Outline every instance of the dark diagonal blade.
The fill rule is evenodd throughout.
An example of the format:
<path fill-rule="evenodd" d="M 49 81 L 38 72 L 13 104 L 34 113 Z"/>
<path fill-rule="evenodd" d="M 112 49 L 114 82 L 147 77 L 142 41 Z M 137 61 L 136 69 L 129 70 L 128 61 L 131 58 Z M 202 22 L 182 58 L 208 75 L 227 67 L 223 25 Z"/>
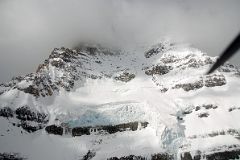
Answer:
<path fill-rule="evenodd" d="M 240 33 L 235 39 L 222 54 L 220 57 L 211 68 L 208 72 L 207 74 L 209 74 L 216 70 L 217 68 L 223 64 L 231 57 L 236 53 L 237 53 L 237 51 L 240 47 Z"/>

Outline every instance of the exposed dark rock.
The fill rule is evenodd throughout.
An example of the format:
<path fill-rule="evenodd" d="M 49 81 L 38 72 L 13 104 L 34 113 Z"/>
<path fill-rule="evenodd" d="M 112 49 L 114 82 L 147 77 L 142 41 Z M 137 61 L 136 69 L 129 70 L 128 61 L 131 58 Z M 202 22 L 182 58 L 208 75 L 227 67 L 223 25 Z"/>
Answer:
<path fill-rule="evenodd" d="M 201 151 L 197 150 L 199 151 L 196 151 L 195 156 L 194 154 L 193 160 L 201 160 L 202 156 L 201 158 Z"/>
<path fill-rule="evenodd" d="M 234 149 L 236 150 L 229 150 L 218 152 L 217 152 L 210 154 L 203 154 L 199 151 L 197 151 L 197 153 L 193 156 L 189 153 L 191 152 L 186 152 L 182 154 L 181 155 L 181 160 L 199 160 L 203 159 L 210 160 L 222 160 L 239 159 L 240 157 L 240 150 L 238 149 Z"/>
<path fill-rule="evenodd" d="M 177 116 L 177 120 L 179 120 L 179 121 L 184 119 L 182 118 L 184 117 Z"/>
<path fill-rule="evenodd" d="M 141 126 L 141 127 L 146 128 L 149 123 L 147 122 L 140 122 Z"/>
<path fill-rule="evenodd" d="M 209 109 L 216 109 L 219 107 L 217 105 L 211 104 L 204 104 L 201 106 L 197 106 L 195 107 L 195 111 L 197 111 L 201 109 L 202 108 L 204 108 L 208 110 Z"/>
<path fill-rule="evenodd" d="M 93 152 L 89 150 L 86 155 L 81 159 L 84 160 L 89 160 L 93 158 L 96 154 L 96 152 Z"/>
<path fill-rule="evenodd" d="M 52 60 L 51 63 L 51 65 L 56 67 L 61 68 L 64 66 L 64 62 L 63 62 L 60 60 Z"/>
<path fill-rule="evenodd" d="M 20 154 L 16 153 L 0 153 L 0 160 L 26 160 L 26 158 L 21 157 Z"/>
<path fill-rule="evenodd" d="M 135 78 L 135 74 L 130 73 L 126 72 L 125 72 L 120 75 L 113 78 L 116 80 L 123 81 L 124 82 L 128 82 L 133 79 Z"/>
<path fill-rule="evenodd" d="M 218 106 L 211 104 L 206 104 L 202 105 L 203 108 L 208 109 L 214 109 L 218 108 Z"/>
<path fill-rule="evenodd" d="M 176 89 L 183 88 L 185 92 L 186 91 L 187 91 L 199 89 L 203 87 L 203 81 L 201 80 L 197 81 L 192 83 L 180 84 L 175 85 L 172 89 Z"/>
<path fill-rule="evenodd" d="M 38 88 L 34 88 L 36 87 L 32 85 L 29 85 L 28 87 L 21 89 L 23 88 L 19 88 L 19 90 L 24 91 L 26 93 L 28 93 L 34 95 L 35 97 L 39 97 L 40 95 Z"/>
<path fill-rule="evenodd" d="M 206 160 L 226 160 L 235 159 L 239 159 L 240 157 L 240 150 L 233 150 L 231 151 L 227 151 L 219 152 L 207 155 L 206 156 Z"/>
<path fill-rule="evenodd" d="M 129 155 L 130 156 L 119 157 L 121 158 L 116 157 L 112 157 L 107 159 L 108 160 L 147 160 L 147 158 L 141 156 Z"/>
<path fill-rule="evenodd" d="M 139 128 L 137 127 L 146 128 L 148 124 L 148 122 L 128 122 L 130 123 L 126 123 L 115 125 L 108 125 L 104 126 L 90 127 L 92 126 L 84 127 L 76 127 L 72 129 L 72 136 L 79 136 L 86 135 L 90 135 L 91 130 L 97 130 L 101 132 L 105 132 L 111 134 L 113 134 L 117 132 L 121 132 L 129 130 L 134 131 L 135 131 Z M 140 127 L 139 125 L 140 123 Z"/>
<path fill-rule="evenodd" d="M 203 65 L 202 63 L 193 58 L 192 58 L 187 62 L 188 66 L 188 67 L 197 68 L 198 68 Z"/>
<path fill-rule="evenodd" d="M 201 109 L 201 107 L 200 106 L 196 106 L 195 111 L 197 111 Z"/>
<path fill-rule="evenodd" d="M 209 57 L 207 57 L 204 61 L 205 64 L 213 64 L 215 62 Z"/>
<path fill-rule="evenodd" d="M 174 159 L 173 155 L 170 155 L 166 153 L 157 153 L 159 154 L 155 154 L 151 156 L 151 160 L 173 160 Z"/>
<path fill-rule="evenodd" d="M 138 128 L 138 122 L 131 122 L 127 123 L 116 125 L 102 126 L 102 128 L 100 128 L 110 134 L 112 134 L 118 132 L 127 131 L 125 130 L 130 129 L 132 131 L 136 131 Z M 148 123 L 149 122 L 141 122 L 141 127 L 145 128 L 146 126 L 147 128 Z"/>
<path fill-rule="evenodd" d="M 184 115 L 192 113 L 192 110 L 189 109 L 182 112 L 184 113 L 182 114 L 186 114 Z"/>
<path fill-rule="evenodd" d="M 181 160 L 201 160 L 201 153 L 202 152 L 198 151 L 197 152 L 193 157 L 190 152 L 185 152 L 182 154 L 181 155 Z"/>
<path fill-rule="evenodd" d="M 231 109 L 230 107 L 228 111 L 231 112 L 237 109 L 240 110 L 240 107 L 236 108 L 238 107 L 231 107 Z"/>
<path fill-rule="evenodd" d="M 227 111 L 231 112 L 236 109 L 234 108 L 229 108 L 229 110 Z"/>
<path fill-rule="evenodd" d="M 18 108 L 17 108 L 15 112 L 16 114 L 16 118 L 23 121 L 32 121 L 40 123 L 46 123 L 48 122 L 47 115 L 43 113 L 31 111 L 31 109 L 27 106 L 23 106 Z"/>
<path fill-rule="evenodd" d="M 164 93 L 168 91 L 168 88 L 165 88 L 165 87 L 159 90 L 163 93 Z"/>
<path fill-rule="evenodd" d="M 166 52 L 166 51 L 170 49 L 170 47 L 174 44 L 168 44 L 160 43 L 158 44 L 154 46 L 152 46 L 154 47 L 150 49 L 144 53 L 145 57 L 148 58 L 149 58 L 160 53 Z"/>
<path fill-rule="evenodd" d="M 162 75 L 167 74 L 170 70 L 174 69 L 170 66 L 162 65 L 158 65 L 153 67 L 150 69 L 145 71 L 145 74 L 148 75 L 152 75 L 157 74 Z"/>
<path fill-rule="evenodd" d="M 237 67 L 234 66 L 234 65 L 227 63 L 223 65 L 217 69 L 218 71 L 223 72 L 233 72 L 237 73 L 238 71 Z"/>
<path fill-rule="evenodd" d="M 14 112 L 11 108 L 7 107 L 4 108 L 0 110 L 0 116 L 6 117 L 7 118 L 11 118 L 16 117 L 17 120 L 21 120 L 11 124 L 14 126 L 21 127 L 28 132 L 31 133 L 43 128 L 48 121 L 48 119 L 47 114 L 38 112 L 36 111 L 31 111 L 31 110 L 28 106 L 24 106 L 19 108 L 17 108 Z M 35 123 L 32 123 L 33 122 Z"/>
<path fill-rule="evenodd" d="M 109 160 L 148 160 L 149 158 L 142 156 L 131 155 L 127 156 L 124 156 L 119 158 L 117 157 L 113 157 L 106 159 Z M 174 159 L 173 155 L 170 155 L 166 153 L 159 153 L 155 154 L 151 155 L 151 156 L 150 160 L 172 160 Z"/>
<path fill-rule="evenodd" d="M 203 118 L 204 117 L 208 117 L 209 115 L 209 113 L 200 113 L 198 116 L 198 117 Z"/>
<path fill-rule="evenodd" d="M 78 44 L 74 47 L 73 47 L 78 53 L 85 52 L 89 54 L 89 55 L 93 55 L 94 56 L 100 53 L 104 54 L 105 55 L 109 55 L 120 54 L 117 52 L 119 52 L 118 50 L 114 50 L 114 52 L 112 49 L 104 47 L 99 44 L 92 44 L 80 43 Z"/>
<path fill-rule="evenodd" d="M 8 107 L 3 107 L 5 108 L 0 109 L 0 116 L 5 117 L 9 118 L 7 117 L 13 117 L 14 113 L 12 109 Z"/>
<path fill-rule="evenodd" d="M 219 75 L 213 74 L 215 75 L 207 75 L 205 81 L 205 85 L 206 87 L 210 87 L 221 86 L 226 84 L 226 80 L 224 76 L 223 75 Z"/>
<path fill-rule="evenodd" d="M 33 96 L 38 97 L 52 96 L 54 92 L 58 92 L 60 88 L 61 87 L 65 89 L 66 91 L 70 91 L 73 87 L 74 85 L 74 81 L 79 79 L 80 78 L 80 74 L 78 72 L 76 68 L 80 66 L 81 62 L 76 62 L 77 56 L 80 54 L 76 52 L 67 48 L 63 48 L 59 49 L 54 49 L 48 59 L 44 61 L 44 64 L 40 64 L 36 72 L 25 76 L 22 80 L 26 80 L 30 85 L 26 87 L 22 87 L 17 85 L 18 82 L 14 83 L 14 88 L 18 88 L 17 89 L 26 93 L 32 94 Z M 59 76 L 57 76 L 53 80 L 49 73 L 49 65 L 55 66 L 57 70 L 61 70 L 63 74 Z M 11 81 L 12 83 L 15 81 Z"/>
<path fill-rule="evenodd" d="M 113 133 L 124 131 L 122 128 L 115 126 L 110 125 L 108 126 L 103 126 L 102 129 L 103 130 L 108 133 L 111 134 L 115 134 Z"/>
<path fill-rule="evenodd" d="M 20 121 L 22 122 L 18 124 L 20 126 L 26 131 L 30 133 L 33 132 L 38 131 L 36 130 L 42 129 L 42 126 L 40 125 L 33 125 L 28 122 L 24 121 Z"/>
<path fill-rule="evenodd" d="M 194 135 L 190 137 L 187 137 L 193 139 L 194 139 L 198 137 L 204 137 L 202 138 L 207 137 L 213 137 L 221 135 L 231 135 L 235 137 L 236 138 L 240 136 L 240 132 L 238 130 L 234 129 L 229 129 L 227 130 L 223 131 L 225 130 L 219 131 L 214 131 L 210 133 L 201 135 Z"/>
<path fill-rule="evenodd" d="M 186 91 L 194 90 L 202 88 L 203 86 L 210 87 L 221 86 L 226 84 L 226 80 L 224 76 L 223 75 L 219 75 L 213 74 L 215 75 L 207 75 L 205 78 L 201 77 L 199 78 L 201 79 L 195 82 L 189 83 L 177 84 L 173 87 L 171 88 L 173 89 L 177 89 L 182 88 Z"/>
<path fill-rule="evenodd" d="M 161 50 L 163 48 L 153 48 L 149 50 L 145 53 L 145 57 L 148 58 L 149 58 L 154 55 L 158 54 Z"/>
<path fill-rule="evenodd" d="M 37 69 L 36 72 L 37 73 L 39 73 L 46 68 L 47 68 L 49 67 L 45 64 L 49 63 L 49 60 L 45 60 L 45 63 L 44 64 L 40 64 Z"/>
<path fill-rule="evenodd" d="M 72 136 L 74 137 L 75 136 L 90 135 L 90 127 L 75 127 L 77 128 L 73 128 L 72 131 Z"/>
<path fill-rule="evenodd" d="M 101 64 L 102 62 L 98 60 L 99 61 L 95 61 L 96 63 Z"/>
<path fill-rule="evenodd" d="M 191 156 L 190 152 L 184 152 L 183 155 L 181 153 L 181 160 L 193 160 L 192 156 Z"/>
<path fill-rule="evenodd" d="M 169 55 L 171 56 L 163 57 L 162 56 L 161 61 L 166 64 L 177 62 L 180 60 L 180 58 L 179 60 L 176 56 L 172 55 Z"/>
<path fill-rule="evenodd" d="M 89 53 L 91 55 L 96 55 L 97 48 L 95 47 L 87 47 L 86 49 Z"/>
<path fill-rule="evenodd" d="M 45 129 L 47 133 L 52 134 L 59 135 L 63 135 L 63 128 L 61 126 L 51 125 L 49 127 L 48 125 Z"/>

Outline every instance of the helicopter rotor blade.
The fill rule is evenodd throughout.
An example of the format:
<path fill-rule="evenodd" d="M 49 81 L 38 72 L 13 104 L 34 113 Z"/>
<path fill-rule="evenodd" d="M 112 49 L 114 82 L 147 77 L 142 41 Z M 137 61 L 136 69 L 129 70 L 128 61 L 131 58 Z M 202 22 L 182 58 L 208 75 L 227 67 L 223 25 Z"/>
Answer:
<path fill-rule="evenodd" d="M 212 73 L 213 72 L 219 67 L 223 64 L 231 57 L 236 53 L 237 53 L 237 51 L 240 47 L 240 32 L 238 35 L 230 45 L 226 49 L 217 60 L 215 63 L 207 73 L 208 74 Z"/>

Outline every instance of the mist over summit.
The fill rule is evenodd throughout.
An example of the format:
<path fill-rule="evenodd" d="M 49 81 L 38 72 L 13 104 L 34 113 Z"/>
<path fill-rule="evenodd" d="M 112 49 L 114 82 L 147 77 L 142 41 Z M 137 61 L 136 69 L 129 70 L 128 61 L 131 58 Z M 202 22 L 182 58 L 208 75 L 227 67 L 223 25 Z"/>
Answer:
<path fill-rule="evenodd" d="M 72 0 L 68 1 L 58 0 L 50 0 L 42 1 L 32 0 L 14 1 L 2 0 L 0 3 L 0 17 L 2 21 L 0 28 L 0 53 L 1 57 L 0 70 L 0 81 L 3 82 L 10 80 L 12 76 L 26 74 L 35 70 L 37 64 L 41 63 L 53 48 L 62 46 L 70 48 L 76 43 L 80 41 L 91 41 L 105 43 L 123 48 L 133 48 L 137 46 L 150 45 L 157 41 L 159 37 L 166 37 L 178 42 L 189 43 L 212 56 L 216 56 L 220 54 L 236 35 L 239 31 L 240 22 L 238 17 L 239 13 L 240 3 L 238 0 L 216 0 L 208 1 L 176 0 L 168 1 L 158 0 L 148 1 L 138 0 L 130 1 L 124 0 L 120 1 L 102 0 L 101 1 L 95 0 L 86 1 L 82 0 Z M 234 64 L 239 64 L 238 57 L 231 60 Z"/>

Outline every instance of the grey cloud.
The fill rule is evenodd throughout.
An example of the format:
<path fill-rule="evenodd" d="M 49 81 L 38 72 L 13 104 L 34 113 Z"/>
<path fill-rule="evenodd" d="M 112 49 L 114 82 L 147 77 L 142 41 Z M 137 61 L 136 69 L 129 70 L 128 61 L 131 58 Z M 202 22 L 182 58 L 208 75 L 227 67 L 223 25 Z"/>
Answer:
<path fill-rule="evenodd" d="M 0 0 L 0 18 L 1 22 L 0 29 L 0 82 L 8 80 L 13 76 L 29 73 L 34 71 L 39 63 L 43 61 L 54 47 L 59 47 L 63 46 L 70 47 L 77 42 L 85 40 L 98 42 L 125 48 L 145 44 L 152 44 L 158 39 L 162 37 L 170 37 L 176 41 L 189 43 L 211 55 L 218 55 L 234 37 L 240 30 L 240 0 L 234 0 L 173 0 L 169 1 L 165 0 L 88 0 L 46 0 L 42 1 L 34 0 Z M 235 64 L 239 64 L 239 55 L 232 60 Z"/>

